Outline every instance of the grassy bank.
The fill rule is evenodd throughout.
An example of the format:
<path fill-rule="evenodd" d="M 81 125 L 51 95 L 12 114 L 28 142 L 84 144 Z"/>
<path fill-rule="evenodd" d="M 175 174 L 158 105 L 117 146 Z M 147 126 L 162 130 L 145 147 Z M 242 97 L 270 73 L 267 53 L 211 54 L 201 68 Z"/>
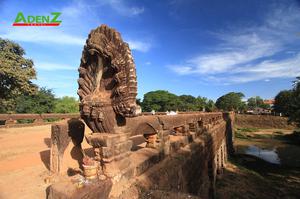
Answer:
<path fill-rule="evenodd" d="M 247 139 L 251 141 L 251 140 L 256 139 L 274 139 L 282 141 L 290 142 L 292 144 L 299 144 L 300 146 L 300 129 L 297 129 L 293 131 L 289 130 L 277 129 L 267 129 L 249 128 L 236 128 L 235 131 L 235 137 L 238 139 Z"/>
<path fill-rule="evenodd" d="M 300 135 L 299 131 L 293 131 L 295 132 L 279 129 L 267 129 L 245 128 L 236 128 L 235 133 L 235 144 L 259 145 L 260 146 L 266 147 L 266 145 L 276 147 L 277 151 L 280 152 L 279 157 L 285 157 L 285 161 L 290 156 L 292 157 L 288 160 L 288 164 L 273 164 L 254 156 L 245 154 L 236 154 L 235 156 L 231 157 L 220 180 L 217 181 L 217 198 L 264 198 L 300 198 L 300 167 L 296 164 L 294 165 L 291 163 L 299 161 L 300 157 L 299 150 L 299 139 Z M 287 148 L 298 149 L 292 151 L 286 150 L 283 156 L 282 149 L 283 147 Z"/>

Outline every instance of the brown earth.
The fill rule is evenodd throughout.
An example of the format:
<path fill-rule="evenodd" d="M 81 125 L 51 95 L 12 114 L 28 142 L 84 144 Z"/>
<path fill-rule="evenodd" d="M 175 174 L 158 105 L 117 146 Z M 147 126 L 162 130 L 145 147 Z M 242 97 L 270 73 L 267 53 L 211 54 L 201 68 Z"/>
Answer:
<path fill-rule="evenodd" d="M 221 179 L 217 181 L 217 198 L 224 199 L 238 198 L 243 199 L 263 199 L 268 198 L 273 199 L 279 199 L 284 198 L 295 199 L 299 198 L 300 194 L 300 173 L 299 168 L 293 168 L 285 169 L 279 166 L 271 164 L 253 156 L 241 154 L 232 157 L 230 162 L 227 164 Z"/>
<path fill-rule="evenodd" d="M 51 125 L 47 125 L 43 126 L 29 127 L 20 128 L 0 129 L 0 198 L 10 199 L 11 198 L 46 198 L 45 190 L 48 185 L 44 183 L 44 178 L 48 177 L 49 171 L 48 172 L 49 165 L 50 145 Z"/>
<path fill-rule="evenodd" d="M 46 189 L 49 185 L 44 181 L 49 175 L 50 144 L 51 130 L 51 125 L 43 125 L 45 126 L 40 126 L 17 128 L 1 128 L 0 131 L 0 199 L 14 199 L 18 198 L 31 199 L 35 199 L 46 198 Z"/>
<path fill-rule="evenodd" d="M 296 125 L 288 123 L 288 118 L 284 117 L 275 116 L 269 115 L 252 115 L 240 114 L 236 114 L 235 117 L 235 124 L 237 127 L 250 128 L 266 128 L 271 129 L 269 128 L 275 129 L 273 128 L 282 129 L 288 129 L 292 130 L 292 129 L 296 128 Z"/>

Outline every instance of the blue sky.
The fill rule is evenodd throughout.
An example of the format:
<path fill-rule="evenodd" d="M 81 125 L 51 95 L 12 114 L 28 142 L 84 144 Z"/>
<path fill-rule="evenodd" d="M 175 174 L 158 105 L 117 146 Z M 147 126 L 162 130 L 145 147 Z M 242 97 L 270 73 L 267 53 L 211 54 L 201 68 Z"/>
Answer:
<path fill-rule="evenodd" d="M 78 68 L 84 43 L 90 30 L 102 24 L 106 24 L 116 29 L 121 33 L 124 40 L 128 42 L 134 56 L 138 78 L 138 97 L 142 98 L 146 92 L 161 89 L 177 94 L 190 94 L 196 96 L 204 96 L 215 100 L 222 95 L 232 91 L 243 92 L 247 98 L 253 96 L 260 96 L 264 98 L 272 98 L 281 90 L 291 88 L 291 83 L 300 73 L 300 2 L 295 0 L 276 1 L 272 0 L 232 0 L 228 1 L 218 0 L 172 0 L 160 1 L 150 0 L 146 1 L 138 0 L 91 0 L 87 1 L 79 0 L 70 1 L 66 0 L 28 0 L 24 1 L 16 0 L 0 1 L 0 37 L 13 40 L 20 44 L 26 50 L 26 56 L 34 61 L 37 72 L 37 85 L 53 89 L 57 97 L 68 95 L 77 97 L 77 88 Z M 12 24 L 20 11 L 26 15 L 48 15 L 52 12 L 62 12 L 61 18 L 62 22 L 59 27 L 13 27 Z"/>

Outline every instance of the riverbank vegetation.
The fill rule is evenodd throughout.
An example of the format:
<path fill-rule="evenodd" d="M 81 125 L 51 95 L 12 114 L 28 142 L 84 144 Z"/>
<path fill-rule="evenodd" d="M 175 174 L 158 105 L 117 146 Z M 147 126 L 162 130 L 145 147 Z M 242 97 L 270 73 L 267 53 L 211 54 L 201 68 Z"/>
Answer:
<path fill-rule="evenodd" d="M 217 181 L 217 198 L 264 198 L 300 198 L 300 146 L 299 144 L 300 134 L 299 130 L 271 129 L 244 128 L 240 127 L 235 129 L 235 155 L 231 156 L 222 176 L 220 180 Z"/>

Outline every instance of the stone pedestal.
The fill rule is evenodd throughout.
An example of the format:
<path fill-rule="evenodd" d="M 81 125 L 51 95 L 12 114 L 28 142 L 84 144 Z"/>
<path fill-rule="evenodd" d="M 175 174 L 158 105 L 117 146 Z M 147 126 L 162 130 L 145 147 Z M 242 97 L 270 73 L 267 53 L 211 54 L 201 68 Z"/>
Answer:
<path fill-rule="evenodd" d="M 68 126 L 65 122 L 60 124 L 53 124 L 51 127 L 51 141 L 50 160 L 50 171 L 54 174 L 62 174 L 63 172 L 62 168 L 63 166 L 63 158 L 64 152 L 68 145 L 71 140 L 71 138 L 68 133 Z"/>
<path fill-rule="evenodd" d="M 130 162 L 129 157 L 131 153 L 132 142 L 129 138 L 130 134 L 117 134 L 99 133 L 95 133 L 88 136 L 87 137 L 88 142 L 94 147 L 95 159 L 100 162 L 101 168 L 100 173 L 105 175 L 112 179 L 115 182 L 119 181 L 123 176 L 127 175 L 126 173 L 130 166 Z"/>
<path fill-rule="evenodd" d="M 77 150 L 73 150 L 73 152 L 78 152 L 81 156 L 81 143 L 83 139 L 85 126 L 83 122 L 79 120 L 75 119 L 70 119 L 72 120 L 65 121 L 51 125 L 51 139 L 50 162 L 50 170 L 52 174 L 65 174 L 67 173 L 67 169 L 63 163 L 63 157 L 66 149 L 71 141 L 72 140 L 74 146 Z"/>

